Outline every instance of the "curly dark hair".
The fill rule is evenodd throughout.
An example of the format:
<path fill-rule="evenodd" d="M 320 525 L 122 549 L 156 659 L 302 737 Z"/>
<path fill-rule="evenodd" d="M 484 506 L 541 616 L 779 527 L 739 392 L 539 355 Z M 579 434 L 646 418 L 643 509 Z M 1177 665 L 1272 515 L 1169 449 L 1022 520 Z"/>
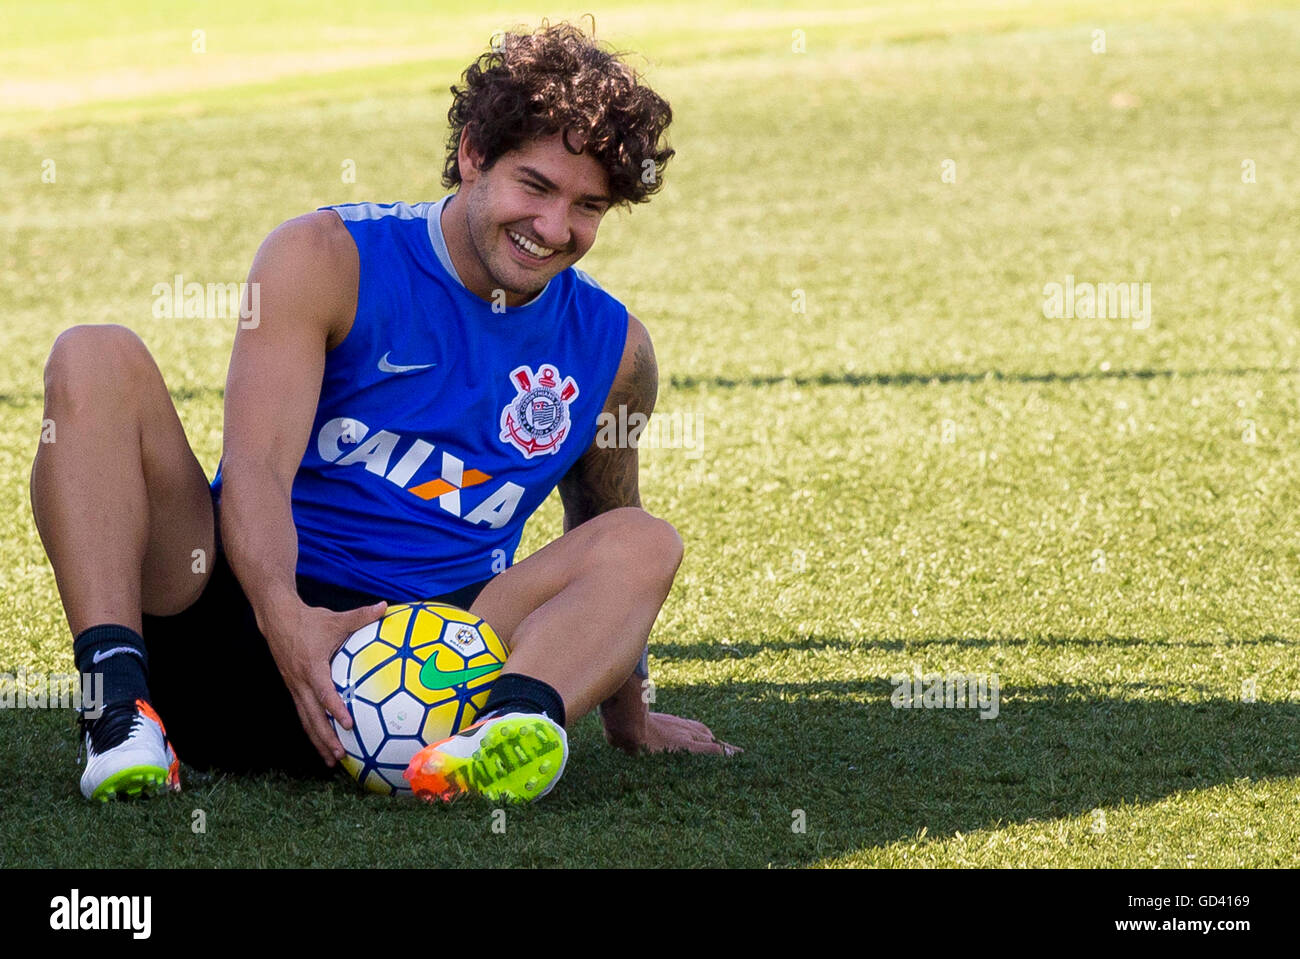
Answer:
<path fill-rule="evenodd" d="M 536 138 L 562 133 L 565 148 L 575 154 L 588 151 L 607 171 L 613 204 L 625 207 L 646 201 L 661 188 L 664 166 L 675 151 L 660 141 L 672 118 L 670 104 L 641 82 L 639 74 L 572 24 L 562 22 L 553 26 L 542 20 L 541 27 L 532 33 L 508 32 L 494 36 L 491 47 L 463 72 L 464 87 L 452 86 L 453 102 L 448 112 L 450 128 L 442 183 L 448 187 L 462 183 L 457 154 L 462 130 L 468 130 L 469 141 L 485 158 L 483 169 L 488 169 L 503 155 Z"/>

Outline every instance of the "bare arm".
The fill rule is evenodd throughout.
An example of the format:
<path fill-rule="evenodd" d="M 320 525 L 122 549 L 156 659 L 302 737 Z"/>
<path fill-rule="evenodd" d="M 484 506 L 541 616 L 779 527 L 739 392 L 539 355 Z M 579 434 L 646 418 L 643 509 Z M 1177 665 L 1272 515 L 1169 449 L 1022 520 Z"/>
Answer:
<path fill-rule="evenodd" d="M 653 348 L 644 326 L 634 317 L 629 316 L 629 330 L 622 359 L 603 412 L 629 424 L 630 442 L 612 449 L 593 444 L 560 483 L 565 532 L 601 513 L 621 507 L 641 507 L 638 478 L 639 462 L 635 441 L 654 408 L 657 399 L 658 373 Z M 729 755 L 739 750 L 718 740 L 706 726 L 694 720 L 649 711 L 645 688 L 648 678 L 648 668 L 644 654 L 640 666 L 599 709 L 608 743 L 629 752 L 679 750 Z M 619 418 L 620 406 L 627 408 L 625 414 Z"/>
<path fill-rule="evenodd" d="M 258 284 L 260 312 L 255 323 L 241 324 L 232 352 L 225 397 L 222 524 L 223 546 L 260 619 L 271 606 L 297 596 L 295 581 L 297 541 L 290 510 L 290 487 L 306 446 L 320 390 L 329 335 L 342 319 L 343 283 L 328 274 L 331 259 L 338 258 L 324 215 L 338 219 L 332 214 L 315 214 L 287 222 L 271 233 L 259 249 L 249 274 L 249 285 Z"/>
<path fill-rule="evenodd" d="M 307 608 L 298 598 L 295 575 L 298 547 L 291 509 L 291 488 L 307 443 L 317 407 L 327 350 L 343 340 L 355 311 L 358 267 L 355 245 L 336 214 L 326 211 L 288 221 L 270 234 L 255 257 L 248 279 L 259 293 L 257 322 L 242 323 L 236 337 L 226 387 L 221 518 L 223 549 L 249 600 L 310 737 L 328 763 L 342 751 L 325 715 L 327 711 L 349 726 L 346 710 L 329 677 L 328 660 L 347 633 L 376 617 L 359 611 L 337 614 Z"/>
<path fill-rule="evenodd" d="M 606 449 L 594 444 L 578 461 L 559 485 L 564 510 L 565 533 L 601 513 L 621 507 L 640 507 L 638 450 L 633 444 L 654 408 L 657 399 L 658 371 L 652 344 L 646 327 L 637 319 L 629 314 L 629 329 L 621 362 L 604 408 L 604 414 L 629 423 L 629 443 Z M 634 752 L 644 741 L 649 708 L 643 695 L 643 683 L 649 679 L 647 661 L 644 653 L 641 662 L 625 684 L 601 706 L 601 715 L 609 742 Z M 620 419 L 620 406 L 627 410 Z M 639 412 L 645 419 L 633 418 Z"/>
<path fill-rule="evenodd" d="M 559 487 L 564 509 L 564 528 L 565 532 L 606 511 L 627 506 L 640 507 L 638 449 L 629 443 L 626 447 L 603 448 L 593 443 L 562 480 Z M 618 418 L 620 406 L 626 407 L 626 418 L 637 412 L 647 419 L 653 411 L 657 399 L 658 371 L 652 344 L 644 324 L 629 314 L 627 339 L 621 361 L 605 405 L 604 414 Z"/>

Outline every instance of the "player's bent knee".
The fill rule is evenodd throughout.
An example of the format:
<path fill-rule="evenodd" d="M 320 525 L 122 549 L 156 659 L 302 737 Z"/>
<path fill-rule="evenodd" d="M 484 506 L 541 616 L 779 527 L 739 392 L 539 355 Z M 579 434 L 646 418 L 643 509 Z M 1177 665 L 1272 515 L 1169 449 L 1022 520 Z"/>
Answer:
<path fill-rule="evenodd" d="M 123 326 L 112 324 L 74 326 L 61 333 L 53 344 L 44 369 L 46 402 L 58 405 L 75 405 L 86 402 L 102 402 L 106 389 L 120 391 L 124 396 L 139 387 L 139 373 L 147 368 L 151 361 L 146 347 L 134 332 Z"/>
<path fill-rule="evenodd" d="M 674 577 L 684 555 L 684 543 L 676 528 L 666 520 L 650 517 L 653 525 L 650 532 L 654 555 L 663 563 L 667 572 L 669 581 Z"/>
<path fill-rule="evenodd" d="M 597 518 L 606 520 L 601 531 L 597 553 L 601 562 L 619 562 L 629 569 L 644 573 L 657 583 L 670 585 L 684 554 L 683 540 L 671 523 L 651 515 L 639 508 L 629 507 L 608 512 Z"/>

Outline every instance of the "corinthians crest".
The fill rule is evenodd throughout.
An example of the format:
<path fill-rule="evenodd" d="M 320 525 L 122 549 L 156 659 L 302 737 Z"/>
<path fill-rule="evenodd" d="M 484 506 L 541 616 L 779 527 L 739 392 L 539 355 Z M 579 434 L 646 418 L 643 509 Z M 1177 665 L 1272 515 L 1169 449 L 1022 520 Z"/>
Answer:
<path fill-rule="evenodd" d="M 529 366 L 521 366 L 512 371 L 511 380 L 517 391 L 516 396 L 502 409 L 500 439 L 513 445 L 528 458 L 542 454 L 557 452 L 571 426 L 568 404 L 579 395 L 579 389 L 572 377 L 560 378 L 555 366 L 542 365 L 535 375 Z"/>

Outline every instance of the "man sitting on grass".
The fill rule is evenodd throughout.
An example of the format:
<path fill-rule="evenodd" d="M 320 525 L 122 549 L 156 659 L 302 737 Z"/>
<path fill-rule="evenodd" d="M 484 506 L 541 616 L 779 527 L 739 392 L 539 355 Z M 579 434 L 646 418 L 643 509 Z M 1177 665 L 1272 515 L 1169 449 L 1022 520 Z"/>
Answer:
<path fill-rule="evenodd" d="M 248 277 L 260 294 L 257 321 L 240 323 L 228 371 L 222 463 L 210 485 L 191 450 L 157 366 L 137 336 L 121 326 L 78 326 L 58 337 L 46 367 L 45 416 L 58 426 L 58 443 L 40 446 L 32 473 L 32 505 L 73 635 L 78 670 L 103 672 L 106 708 L 83 726 L 89 755 L 81 791 L 99 800 L 180 786 L 177 752 L 195 767 L 325 773 L 344 753 L 328 717 L 350 729 L 351 719 L 330 678 L 329 661 L 348 634 L 383 615 L 386 602 L 437 599 L 470 609 L 490 623 L 511 650 L 476 725 L 422 751 L 408 773 L 418 796 L 449 799 L 468 791 L 519 801 L 551 790 L 567 760 L 566 723 L 600 705 L 607 741 L 628 751 L 732 752 L 700 722 L 649 712 L 642 698 L 647 638 L 683 555 L 677 531 L 640 508 L 636 446 L 604 448 L 594 441 L 601 412 L 651 414 L 657 395 L 656 359 L 645 326 L 574 265 L 590 249 L 607 210 L 645 201 L 662 183 L 670 109 L 630 68 L 568 24 L 506 36 L 468 68 L 452 102 L 444 183 L 459 189 L 436 203 L 336 205 L 283 223 L 261 244 Z M 558 485 L 564 506 L 564 535 L 512 566 L 525 521 Z M 502 737 L 517 744 L 515 768 L 484 761 L 483 750 Z"/>

